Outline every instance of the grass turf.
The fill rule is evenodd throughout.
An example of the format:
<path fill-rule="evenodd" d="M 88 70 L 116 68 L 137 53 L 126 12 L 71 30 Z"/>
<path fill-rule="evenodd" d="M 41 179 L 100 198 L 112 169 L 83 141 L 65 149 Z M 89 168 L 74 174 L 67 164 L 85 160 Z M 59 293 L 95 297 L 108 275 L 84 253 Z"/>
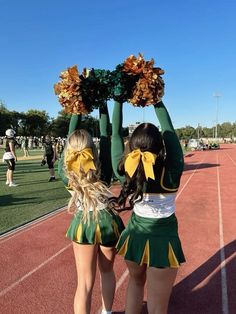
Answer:
<path fill-rule="evenodd" d="M 53 182 L 48 182 L 49 175 L 49 171 L 46 165 L 41 167 L 42 151 L 30 151 L 30 154 L 38 159 L 17 160 L 14 176 L 14 181 L 20 186 L 14 187 L 10 187 L 5 184 L 6 179 L 5 175 L 7 168 L 6 163 L 1 162 L 0 165 L 0 235 L 14 228 L 39 217 L 63 206 L 67 204 L 70 196 L 60 179 L 56 176 L 57 180 Z M 17 156 L 21 157 L 23 153 L 19 150 L 17 150 Z M 3 152 L 1 148 L 0 153 L 1 157 Z M 57 162 L 55 168 L 57 174 Z"/>

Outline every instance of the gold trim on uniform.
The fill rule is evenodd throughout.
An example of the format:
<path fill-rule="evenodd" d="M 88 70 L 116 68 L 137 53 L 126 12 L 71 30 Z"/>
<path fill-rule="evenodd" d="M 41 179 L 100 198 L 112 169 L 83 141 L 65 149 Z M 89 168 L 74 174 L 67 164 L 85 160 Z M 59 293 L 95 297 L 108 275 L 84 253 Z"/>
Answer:
<path fill-rule="evenodd" d="M 141 261 L 139 265 L 147 264 L 147 266 L 149 266 L 150 260 L 150 253 L 149 240 L 146 241 L 148 242 L 146 242 L 143 254 Z"/>
<path fill-rule="evenodd" d="M 99 224 L 97 224 L 95 233 L 95 237 L 94 244 L 97 244 L 102 243 L 101 234 L 100 228 Z"/>
<path fill-rule="evenodd" d="M 170 267 L 175 268 L 179 268 L 180 265 L 176 257 L 172 247 L 171 244 L 172 243 L 169 243 L 169 247 L 168 258 L 170 263 Z"/>
<path fill-rule="evenodd" d="M 82 224 L 79 224 L 76 235 L 76 241 L 80 242 L 81 238 L 82 230 Z"/>
<path fill-rule="evenodd" d="M 178 188 L 173 189 L 169 188 L 167 188 L 163 185 L 163 181 L 164 177 L 165 168 L 164 166 L 162 172 L 161 177 L 160 184 L 162 188 L 168 191 L 173 191 L 173 192 L 178 190 Z"/>
<path fill-rule="evenodd" d="M 125 256 L 124 255 L 126 254 L 128 246 L 129 238 L 131 236 L 128 236 L 122 246 L 119 251 L 119 255 Z"/>

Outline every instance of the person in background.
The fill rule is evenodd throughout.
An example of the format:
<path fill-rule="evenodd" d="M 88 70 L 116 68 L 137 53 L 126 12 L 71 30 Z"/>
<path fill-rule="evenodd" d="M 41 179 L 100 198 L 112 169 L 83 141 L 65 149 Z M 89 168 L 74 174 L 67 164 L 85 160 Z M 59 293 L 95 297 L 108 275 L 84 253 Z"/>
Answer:
<path fill-rule="evenodd" d="M 54 166 L 56 159 L 56 149 L 54 144 L 52 141 L 51 136 L 47 135 L 46 135 L 43 143 L 44 153 L 42 163 L 45 163 L 45 160 L 48 166 L 50 176 L 48 181 L 51 182 L 56 180 L 55 177 L 55 173 Z"/>
<path fill-rule="evenodd" d="M 23 151 L 24 155 L 24 157 L 28 157 L 29 155 L 29 141 L 27 136 L 24 136 L 21 143 L 21 147 Z"/>
<path fill-rule="evenodd" d="M 6 139 L 5 148 L 5 152 L 3 156 L 3 160 L 7 163 L 8 168 L 6 174 L 6 185 L 8 185 L 10 187 L 14 187 L 18 186 L 13 180 L 13 174 L 15 170 L 15 163 L 17 160 L 17 158 L 15 150 L 16 143 L 15 138 L 15 131 L 12 129 L 8 129 L 5 133 L 7 138 Z"/>
<path fill-rule="evenodd" d="M 175 202 L 184 164 L 182 148 L 174 129 L 168 112 L 162 101 L 154 105 L 154 109 L 160 124 L 162 132 L 154 125 L 150 123 L 141 123 L 134 131 L 131 136 L 124 155 L 124 150 L 120 131 L 122 122 L 122 104 L 116 101 L 112 124 L 116 133 L 112 138 L 112 153 L 113 169 L 123 185 L 119 196 L 116 200 L 118 205 L 125 208 L 128 202 L 133 211 L 127 226 L 121 235 L 117 246 L 118 254 L 124 257 L 130 275 L 126 298 L 125 314 L 136 314 L 141 313 L 145 283 L 147 288 L 147 306 L 149 314 L 166 314 L 171 293 L 178 269 L 185 260 L 178 233 L 178 223 L 175 213 L 176 206 Z"/>
<path fill-rule="evenodd" d="M 63 140 L 59 137 L 58 139 L 57 137 L 56 144 L 56 152 L 58 159 L 60 159 L 64 148 L 63 145 Z"/>

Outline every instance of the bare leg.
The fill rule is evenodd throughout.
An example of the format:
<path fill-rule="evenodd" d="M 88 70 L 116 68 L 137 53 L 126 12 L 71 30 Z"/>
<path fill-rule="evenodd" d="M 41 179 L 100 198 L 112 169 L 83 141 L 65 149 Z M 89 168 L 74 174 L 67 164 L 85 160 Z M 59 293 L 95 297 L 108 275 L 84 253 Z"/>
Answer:
<path fill-rule="evenodd" d="M 169 300 L 174 282 L 175 281 L 178 269 L 176 268 L 166 268 L 162 269 L 158 268 L 150 267 L 147 270 L 147 305 L 149 314 L 167 314 Z"/>
<path fill-rule="evenodd" d="M 91 306 L 92 289 L 93 289 L 96 273 L 97 258 L 98 246 L 94 245 L 78 244 L 73 242 L 73 246 L 75 258 L 77 273 L 77 277 L 78 282 L 77 289 L 75 294 L 74 303 L 74 314 L 90 314 Z"/>
<path fill-rule="evenodd" d="M 7 171 L 7 180 L 9 183 L 13 182 L 13 171 L 9 169 Z"/>
<path fill-rule="evenodd" d="M 10 183 L 9 182 L 9 168 L 6 173 L 6 182 Z"/>
<path fill-rule="evenodd" d="M 130 261 L 126 261 L 126 262 L 129 272 L 130 277 L 127 291 L 125 313 L 128 314 L 137 314 L 141 312 L 144 294 L 144 288 L 146 280 L 146 265 L 139 266 L 139 265 L 135 263 Z"/>
<path fill-rule="evenodd" d="M 113 301 L 115 292 L 116 284 L 116 280 L 114 272 L 113 267 L 115 256 L 115 252 L 116 252 L 114 247 L 108 247 L 100 246 L 98 258 L 100 274 L 101 276 L 101 281 L 102 301 L 102 305 L 103 309 L 107 311 L 111 311 L 112 309 Z"/>
<path fill-rule="evenodd" d="M 51 177 L 55 177 L 55 172 L 54 168 L 50 168 L 49 170 L 50 174 Z"/>

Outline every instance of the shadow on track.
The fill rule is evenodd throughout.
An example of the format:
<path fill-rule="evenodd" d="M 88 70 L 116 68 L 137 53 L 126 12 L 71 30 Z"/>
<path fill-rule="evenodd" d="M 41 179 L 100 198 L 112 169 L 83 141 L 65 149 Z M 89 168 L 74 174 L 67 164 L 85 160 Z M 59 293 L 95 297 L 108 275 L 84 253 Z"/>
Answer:
<path fill-rule="evenodd" d="M 208 168 L 220 166 L 220 164 L 212 164 L 208 163 L 196 164 L 198 163 L 194 164 L 186 163 L 184 169 L 184 171 L 186 171 L 198 169 Z"/>

